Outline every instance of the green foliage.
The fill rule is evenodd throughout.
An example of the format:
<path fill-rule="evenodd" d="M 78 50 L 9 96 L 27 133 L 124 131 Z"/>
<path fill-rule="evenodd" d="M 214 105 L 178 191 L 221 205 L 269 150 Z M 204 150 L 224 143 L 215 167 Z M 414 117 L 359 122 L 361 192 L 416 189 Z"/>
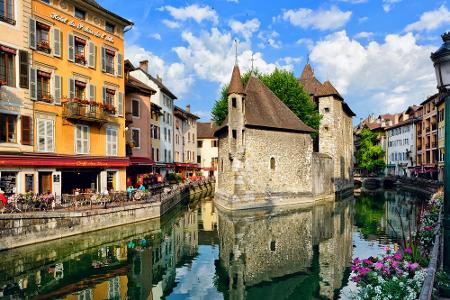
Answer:
<path fill-rule="evenodd" d="M 384 151 L 381 146 L 375 146 L 377 134 L 371 131 L 367 128 L 365 128 L 361 131 L 360 140 L 360 147 L 357 153 L 357 163 L 359 168 L 366 170 L 369 172 L 379 171 L 383 170 L 385 166 L 384 157 Z"/>
<path fill-rule="evenodd" d="M 281 100 L 307 125 L 315 129 L 318 129 L 320 124 L 321 116 L 317 110 L 315 104 L 311 99 L 308 93 L 304 91 L 302 86 L 292 72 L 275 69 L 271 74 L 263 74 L 257 71 L 252 72 L 257 77 Z M 226 85 L 222 88 L 221 99 L 217 100 L 212 110 L 213 121 L 217 124 L 221 124 L 225 119 L 228 112 L 227 99 L 228 85 Z M 241 76 L 244 86 L 246 85 L 251 75 L 250 70 Z"/>

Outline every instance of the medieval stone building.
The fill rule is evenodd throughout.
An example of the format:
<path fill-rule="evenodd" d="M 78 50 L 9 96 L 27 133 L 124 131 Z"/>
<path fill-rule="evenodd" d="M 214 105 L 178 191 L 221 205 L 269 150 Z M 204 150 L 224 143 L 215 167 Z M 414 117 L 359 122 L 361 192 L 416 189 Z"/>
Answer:
<path fill-rule="evenodd" d="M 239 68 L 236 64 L 233 71 L 228 92 L 228 115 L 222 126 L 217 129 L 215 133 L 219 140 L 219 164 L 218 181 L 215 200 L 216 204 L 227 209 L 241 209 L 257 207 L 312 202 L 319 198 L 326 196 L 334 195 L 333 179 L 334 179 L 333 155 L 337 155 L 334 146 L 329 146 L 330 154 L 317 153 L 313 152 L 313 142 L 310 134 L 315 131 L 305 124 L 268 88 L 257 77 L 251 76 L 245 88 L 242 83 Z M 329 99 L 330 109 L 334 110 L 333 103 L 334 95 L 323 95 L 324 99 Z M 348 144 L 349 153 L 344 157 L 351 157 L 352 141 Z M 351 140 L 352 129 L 350 117 L 349 131 Z M 334 142 L 330 136 L 329 142 Z"/>
<path fill-rule="evenodd" d="M 343 98 L 331 83 L 330 81 L 326 81 L 322 84 L 315 76 L 311 66 L 308 62 L 305 66 L 299 81 L 303 86 L 306 92 L 308 92 L 317 106 L 322 118 L 319 129 L 318 146 L 318 152 L 331 156 L 334 162 L 334 166 L 333 179 L 336 193 L 342 193 L 353 188 L 353 134 L 352 117 L 355 115 Z"/>

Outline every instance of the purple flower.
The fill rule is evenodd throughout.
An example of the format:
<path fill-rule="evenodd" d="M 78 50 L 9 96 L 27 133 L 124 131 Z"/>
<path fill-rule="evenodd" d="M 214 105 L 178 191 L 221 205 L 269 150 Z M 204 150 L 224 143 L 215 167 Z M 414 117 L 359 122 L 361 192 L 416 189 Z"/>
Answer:
<path fill-rule="evenodd" d="M 370 269 L 365 267 L 361 267 L 359 271 L 360 275 L 360 276 L 364 276 L 371 271 Z"/>
<path fill-rule="evenodd" d="M 374 263 L 368 258 L 367 258 L 363 260 L 363 263 L 367 265 L 371 265 Z"/>
<path fill-rule="evenodd" d="M 419 266 L 418 263 L 411 263 L 413 264 L 408 264 L 408 268 L 412 271 L 415 271 L 418 267 Z"/>
<path fill-rule="evenodd" d="M 402 259 L 402 254 L 400 252 L 396 252 L 393 256 L 394 259 L 398 261 Z"/>
<path fill-rule="evenodd" d="M 354 278 L 353 276 L 351 280 L 356 283 L 357 283 L 362 279 L 358 276 L 354 276 Z"/>
<path fill-rule="evenodd" d="M 403 251 L 407 254 L 412 254 L 412 249 L 409 247 L 407 248 Z"/>
<path fill-rule="evenodd" d="M 358 257 L 353 260 L 353 264 L 356 264 L 354 265 L 360 264 L 361 261 Z"/>

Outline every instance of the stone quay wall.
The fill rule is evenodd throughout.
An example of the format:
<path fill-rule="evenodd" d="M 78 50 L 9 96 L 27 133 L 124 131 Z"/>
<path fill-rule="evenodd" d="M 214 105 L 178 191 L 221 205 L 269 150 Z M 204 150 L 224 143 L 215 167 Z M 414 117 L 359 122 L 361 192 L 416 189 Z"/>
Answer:
<path fill-rule="evenodd" d="M 197 187 L 185 193 L 175 193 L 170 197 L 159 202 L 154 203 L 134 204 L 111 208 L 101 209 L 93 209 L 81 211 L 54 211 L 32 212 L 5 214 L 0 214 L 0 251 L 37 243 L 58 239 L 75 235 L 123 225 L 161 217 L 190 195 L 209 189 L 215 185 L 209 183 L 201 187 Z"/>

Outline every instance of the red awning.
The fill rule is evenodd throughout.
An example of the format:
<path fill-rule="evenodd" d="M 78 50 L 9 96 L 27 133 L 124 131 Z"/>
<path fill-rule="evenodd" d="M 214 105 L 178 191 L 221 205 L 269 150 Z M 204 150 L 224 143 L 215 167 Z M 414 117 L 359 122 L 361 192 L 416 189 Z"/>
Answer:
<path fill-rule="evenodd" d="M 113 89 L 106 88 L 106 91 L 108 94 L 115 95 L 115 92 L 117 92 Z"/>
<path fill-rule="evenodd" d="M 37 73 L 38 76 L 50 79 L 51 78 L 51 74 L 47 72 L 41 71 L 39 70 Z"/>
<path fill-rule="evenodd" d="M 16 50 L 12 48 L 6 46 L 0 45 L 0 51 L 1 51 L 11 54 L 15 55 L 16 54 Z"/>
<path fill-rule="evenodd" d="M 23 166 L 40 167 L 44 166 L 53 167 L 81 167 L 79 168 L 88 167 L 125 167 L 129 166 L 129 158 L 91 157 L 62 156 L 53 155 L 51 156 L 27 155 L 0 155 L 0 166 Z"/>
<path fill-rule="evenodd" d="M 81 81 L 75 80 L 75 84 L 76 86 L 81 88 L 85 88 L 87 84 L 86 83 Z"/>
<path fill-rule="evenodd" d="M 130 164 L 133 165 L 142 165 L 151 166 L 155 165 L 154 161 L 152 159 L 145 157 L 130 157 Z"/>
<path fill-rule="evenodd" d="M 78 37 L 75 37 L 75 41 L 77 44 L 86 45 L 86 40 L 82 39 Z"/>
<path fill-rule="evenodd" d="M 36 26 L 41 29 L 48 31 L 49 31 L 51 27 L 48 25 L 40 22 L 36 22 Z"/>
<path fill-rule="evenodd" d="M 115 56 L 115 51 L 109 49 L 105 49 L 105 51 L 108 55 Z"/>

